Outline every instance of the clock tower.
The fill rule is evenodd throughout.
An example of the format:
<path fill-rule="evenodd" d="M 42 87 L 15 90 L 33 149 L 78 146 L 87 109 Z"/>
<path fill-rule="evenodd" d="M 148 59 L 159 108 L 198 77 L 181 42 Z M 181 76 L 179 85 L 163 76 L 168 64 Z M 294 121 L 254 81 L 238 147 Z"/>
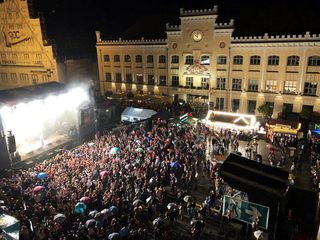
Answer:
<path fill-rule="evenodd" d="M 57 65 L 52 46 L 48 44 L 48 42 L 43 35 L 39 18 L 32 18 L 29 13 L 29 7 L 26 0 L 4 0 L 0 5 L 0 85 L 0 89 L 13 88 L 52 81 L 59 81 L 57 71 Z"/>

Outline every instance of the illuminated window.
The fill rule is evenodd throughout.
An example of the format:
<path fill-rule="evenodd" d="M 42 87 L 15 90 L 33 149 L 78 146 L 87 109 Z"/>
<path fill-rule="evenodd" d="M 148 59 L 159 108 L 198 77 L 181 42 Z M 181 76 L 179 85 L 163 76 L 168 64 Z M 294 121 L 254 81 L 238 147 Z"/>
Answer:
<path fill-rule="evenodd" d="M 210 56 L 206 55 L 202 56 L 201 57 L 201 64 L 204 65 L 210 65 Z"/>
<path fill-rule="evenodd" d="M 174 54 L 171 58 L 171 63 L 174 64 L 178 64 L 179 62 L 179 56 L 175 55 Z"/>
<path fill-rule="evenodd" d="M 189 64 L 189 65 L 193 64 L 193 60 L 194 62 L 193 57 L 192 55 L 187 55 L 189 56 L 186 56 L 185 60 L 185 64 Z"/>
<path fill-rule="evenodd" d="M 232 90 L 236 91 L 240 91 L 241 89 L 242 79 L 232 79 Z"/>
<path fill-rule="evenodd" d="M 143 84 L 143 74 L 139 73 L 140 74 L 136 74 L 136 80 L 138 84 Z"/>
<path fill-rule="evenodd" d="M 114 55 L 114 62 L 120 62 L 120 55 Z"/>
<path fill-rule="evenodd" d="M 287 59 L 287 65 L 290 66 L 297 66 L 299 65 L 300 57 L 298 56 L 289 56 Z"/>
<path fill-rule="evenodd" d="M 224 98 L 217 97 L 216 100 L 216 106 L 215 109 L 220 111 L 224 109 Z"/>
<path fill-rule="evenodd" d="M 310 56 L 308 59 L 308 66 L 320 66 L 320 56 Z"/>
<path fill-rule="evenodd" d="M 306 82 L 304 86 L 304 95 L 316 96 L 317 88 L 317 83 L 315 82 Z"/>
<path fill-rule="evenodd" d="M 175 75 L 173 75 L 172 78 L 172 86 L 179 86 L 179 76 Z"/>
<path fill-rule="evenodd" d="M 224 78 L 217 78 L 217 89 L 224 90 L 226 87 L 226 79 Z"/>
<path fill-rule="evenodd" d="M 227 57 L 225 56 L 218 56 L 217 59 L 217 64 L 225 65 L 227 62 Z"/>
<path fill-rule="evenodd" d="M 268 59 L 268 65 L 279 65 L 279 56 L 269 56 Z"/>
<path fill-rule="evenodd" d="M 266 91 L 271 92 L 275 92 L 277 89 L 277 81 L 275 80 L 267 80 L 266 83 Z"/>
<path fill-rule="evenodd" d="M 160 55 L 159 58 L 159 63 L 166 63 L 166 57 L 164 55 Z"/>
<path fill-rule="evenodd" d="M 254 55 L 255 56 L 251 56 L 250 59 L 250 65 L 260 65 L 260 58 L 261 60 L 260 56 Z"/>
<path fill-rule="evenodd" d="M 142 56 L 140 55 L 136 55 L 135 58 L 136 63 L 142 63 Z"/>
<path fill-rule="evenodd" d="M 236 65 L 242 65 L 243 63 L 243 56 L 237 55 L 235 56 L 234 56 L 233 60 L 233 64 Z"/>
<path fill-rule="evenodd" d="M 148 55 L 147 58 L 147 63 L 153 63 L 154 61 L 153 60 L 153 56 L 152 55 Z"/>
<path fill-rule="evenodd" d="M 116 82 L 121 82 L 122 80 L 122 78 L 121 73 L 117 73 L 116 72 L 115 77 Z"/>
<path fill-rule="evenodd" d="M 249 80 L 248 91 L 255 92 L 259 91 L 258 90 L 258 80 Z"/>
<path fill-rule="evenodd" d="M 108 55 L 104 55 L 104 62 L 109 62 L 110 60 L 110 56 Z"/>
<path fill-rule="evenodd" d="M 206 89 L 210 88 L 209 87 L 209 78 L 205 77 L 202 77 L 201 80 L 201 88 Z"/>
<path fill-rule="evenodd" d="M 162 86 L 166 86 L 167 85 L 166 82 L 166 76 L 162 75 L 160 75 L 159 78 L 159 85 Z"/>
<path fill-rule="evenodd" d="M 295 81 L 285 81 L 284 86 L 284 93 L 296 93 L 297 82 Z"/>
<path fill-rule="evenodd" d="M 186 77 L 186 86 L 191 87 L 193 87 L 193 77 Z"/>
<path fill-rule="evenodd" d="M 130 55 L 125 55 L 124 59 L 126 63 L 127 61 L 127 63 L 131 62 L 131 58 Z"/>

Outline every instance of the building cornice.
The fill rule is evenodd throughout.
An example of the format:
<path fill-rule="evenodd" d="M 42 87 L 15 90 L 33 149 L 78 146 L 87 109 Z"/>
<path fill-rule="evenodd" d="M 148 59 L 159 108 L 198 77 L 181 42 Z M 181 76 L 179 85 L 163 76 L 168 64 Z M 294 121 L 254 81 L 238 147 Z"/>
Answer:
<path fill-rule="evenodd" d="M 99 46 L 107 46 L 112 45 L 112 46 L 116 45 L 125 46 L 123 45 L 138 46 L 148 46 L 152 45 L 157 46 L 167 46 L 167 39 L 145 39 L 142 37 L 141 39 L 137 40 L 123 40 L 120 38 L 117 40 L 101 40 L 96 42 L 96 45 Z"/>

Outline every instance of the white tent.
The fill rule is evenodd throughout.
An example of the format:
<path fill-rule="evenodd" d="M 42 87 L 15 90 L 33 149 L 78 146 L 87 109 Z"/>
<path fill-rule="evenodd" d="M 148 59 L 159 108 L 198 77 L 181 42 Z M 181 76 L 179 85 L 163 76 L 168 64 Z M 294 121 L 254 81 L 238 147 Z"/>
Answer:
<path fill-rule="evenodd" d="M 156 111 L 149 109 L 144 109 L 129 107 L 127 107 L 123 112 L 121 115 L 121 121 L 134 122 L 135 122 L 151 118 L 151 117 L 157 113 Z"/>

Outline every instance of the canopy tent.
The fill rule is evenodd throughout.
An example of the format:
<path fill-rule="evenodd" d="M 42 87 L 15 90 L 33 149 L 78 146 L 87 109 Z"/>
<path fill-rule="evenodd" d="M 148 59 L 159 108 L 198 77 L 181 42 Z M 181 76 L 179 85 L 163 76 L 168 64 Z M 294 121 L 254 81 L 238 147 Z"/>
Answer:
<path fill-rule="evenodd" d="M 300 129 L 301 127 L 301 123 L 294 121 L 290 121 L 279 119 L 269 119 L 266 124 L 267 128 L 268 126 L 269 131 L 276 133 L 280 133 L 296 135 Z"/>
<path fill-rule="evenodd" d="M 150 118 L 157 113 L 156 111 L 149 109 L 143 109 L 131 107 L 128 107 L 122 112 L 121 117 L 121 121 L 131 122 L 135 122 L 148 119 Z"/>
<path fill-rule="evenodd" d="M 161 109 L 159 109 L 157 113 L 154 115 L 153 114 L 153 118 L 158 119 L 156 118 L 160 118 L 162 120 L 167 120 L 171 118 L 172 117 L 171 113 L 170 113 L 165 110 Z"/>

